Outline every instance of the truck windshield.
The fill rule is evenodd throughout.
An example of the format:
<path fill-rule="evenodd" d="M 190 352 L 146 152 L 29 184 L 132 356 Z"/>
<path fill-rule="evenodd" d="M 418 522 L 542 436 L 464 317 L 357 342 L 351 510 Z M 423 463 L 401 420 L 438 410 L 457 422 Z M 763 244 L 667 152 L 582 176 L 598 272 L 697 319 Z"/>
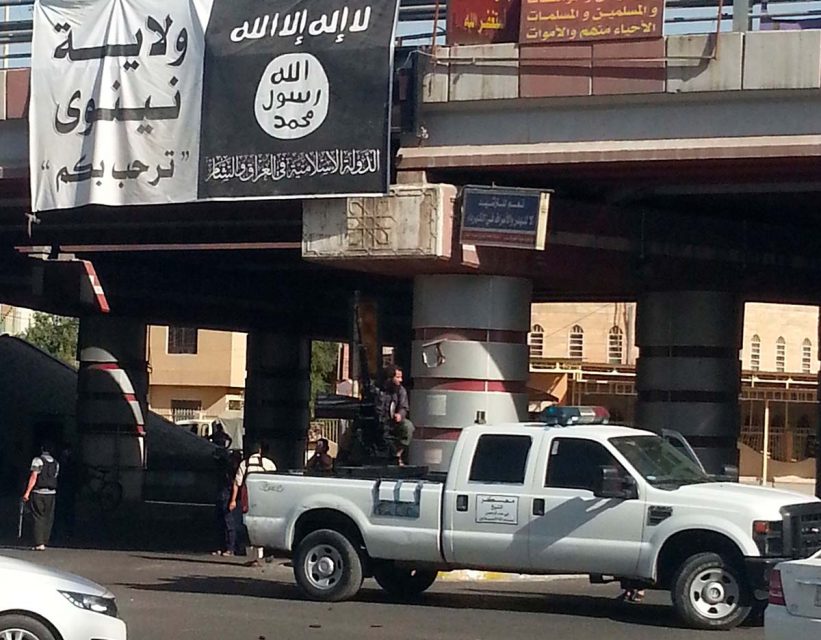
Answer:
<path fill-rule="evenodd" d="M 661 437 L 649 435 L 612 437 L 610 441 L 617 449 L 651 485 L 663 488 L 676 488 L 683 485 L 709 482 L 712 480 L 689 457 L 678 450 Z"/>

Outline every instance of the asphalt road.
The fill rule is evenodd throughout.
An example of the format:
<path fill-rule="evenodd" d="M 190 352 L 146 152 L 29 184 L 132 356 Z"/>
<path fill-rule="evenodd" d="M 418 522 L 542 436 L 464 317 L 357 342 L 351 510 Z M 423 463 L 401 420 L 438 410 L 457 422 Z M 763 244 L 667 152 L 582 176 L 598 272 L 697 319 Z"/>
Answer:
<path fill-rule="evenodd" d="M 41 553 L 6 547 L 0 553 L 34 561 L 86 576 L 111 588 L 118 598 L 121 615 L 128 625 L 130 638 L 144 640 L 268 640 L 311 639 L 360 640 L 419 639 L 476 640 L 531 640 L 542 637 L 566 640 L 640 640 L 718 638 L 741 640 L 763 640 L 762 628 L 740 628 L 728 633 L 694 631 L 681 628 L 673 616 L 667 593 L 650 593 L 646 602 L 638 605 L 617 602 L 618 588 L 613 585 L 589 585 L 586 580 L 564 578 L 506 581 L 439 581 L 413 604 L 392 600 L 369 579 L 355 601 L 332 604 L 303 601 L 294 584 L 292 572 L 284 560 L 249 568 L 238 558 L 224 559 L 206 554 L 54 549 Z"/>

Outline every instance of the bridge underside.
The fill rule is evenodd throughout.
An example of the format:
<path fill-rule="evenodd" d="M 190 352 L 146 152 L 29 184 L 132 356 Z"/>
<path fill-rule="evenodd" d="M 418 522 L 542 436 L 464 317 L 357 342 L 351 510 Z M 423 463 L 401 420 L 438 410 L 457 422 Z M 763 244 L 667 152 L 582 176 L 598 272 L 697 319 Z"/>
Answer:
<path fill-rule="evenodd" d="M 442 262 L 425 264 L 383 261 L 349 265 L 312 263 L 301 259 L 302 213 L 300 202 L 203 203 L 160 207 L 118 208 L 96 207 L 40 213 L 35 221 L 28 220 L 27 184 L 23 178 L 3 181 L 0 221 L 3 273 L 0 295 L 4 301 L 56 312 L 77 314 L 85 309 L 70 293 L 75 288 L 54 277 L 45 296 L 31 270 L 44 264 L 25 255 L 70 254 L 93 262 L 114 314 L 137 315 L 151 322 L 196 322 L 213 327 L 246 328 L 268 324 L 273 313 L 279 322 L 304 328 L 307 317 L 317 335 L 348 334 L 348 302 L 355 289 L 380 293 L 389 307 L 408 317 L 413 275 L 432 272 L 479 273 L 526 277 L 533 281 L 535 301 L 636 299 L 643 291 L 679 289 L 725 290 L 748 300 L 818 304 L 821 300 L 821 216 L 816 212 L 821 185 L 821 157 L 809 157 L 748 160 L 628 162 L 463 166 L 454 158 L 403 174 L 451 184 L 493 184 L 553 189 L 546 251 L 533 252 L 477 247 L 478 263 Z M 70 289 L 63 295 L 55 295 L 55 286 Z"/>

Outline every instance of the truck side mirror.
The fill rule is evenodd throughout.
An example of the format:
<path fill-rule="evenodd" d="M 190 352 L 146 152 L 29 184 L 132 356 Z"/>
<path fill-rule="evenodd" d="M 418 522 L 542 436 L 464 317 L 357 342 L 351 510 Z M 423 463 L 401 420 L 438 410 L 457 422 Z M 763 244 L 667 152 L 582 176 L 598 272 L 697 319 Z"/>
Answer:
<path fill-rule="evenodd" d="M 732 482 L 739 482 L 739 470 L 738 466 L 734 465 L 723 465 L 721 475 L 721 479 L 725 481 Z"/>
<path fill-rule="evenodd" d="M 602 466 L 600 469 L 600 481 L 598 490 L 593 493 L 597 497 L 616 499 L 634 499 L 638 498 L 638 491 L 634 478 L 628 474 L 624 476 L 616 466 Z"/>

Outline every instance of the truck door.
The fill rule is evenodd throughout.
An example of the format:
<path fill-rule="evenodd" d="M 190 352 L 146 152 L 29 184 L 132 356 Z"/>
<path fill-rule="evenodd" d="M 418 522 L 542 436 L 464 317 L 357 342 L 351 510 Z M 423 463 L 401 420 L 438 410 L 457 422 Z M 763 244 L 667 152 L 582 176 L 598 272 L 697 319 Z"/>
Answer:
<path fill-rule="evenodd" d="M 546 471 L 543 462 L 538 466 L 543 472 L 541 486 L 534 492 L 529 541 L 531 567 L 537 571 L 561 571 L 626 576 L 633 575 L 636 569 L 641 548 L 644 520 L 644 497 L 629 499 L 597 497 L 594 493 L 601 482 L 602 467 L 616 467 L 621 474 L 629 474 L 605 446 L 597 441 L 582 438 L 554 437 L 547 440 Z"/>
<path fill-rule="evenodd" d="M 523 434 L 487 434 L 478 436 L 470 463 L 458 465 L 455 471 L 459 475 L 445 495 L 443 540 L 446 558 L 454 565 L 504 570 L 521 570 L 527 567 L 528 559 L 527 529 L 530 518 L 530 505 L 525 487 L 529 485 L 528 472 L 532 475 L 532 464 L 528 466 L 528 459 L 534 449 L 532 436 Z"/>

